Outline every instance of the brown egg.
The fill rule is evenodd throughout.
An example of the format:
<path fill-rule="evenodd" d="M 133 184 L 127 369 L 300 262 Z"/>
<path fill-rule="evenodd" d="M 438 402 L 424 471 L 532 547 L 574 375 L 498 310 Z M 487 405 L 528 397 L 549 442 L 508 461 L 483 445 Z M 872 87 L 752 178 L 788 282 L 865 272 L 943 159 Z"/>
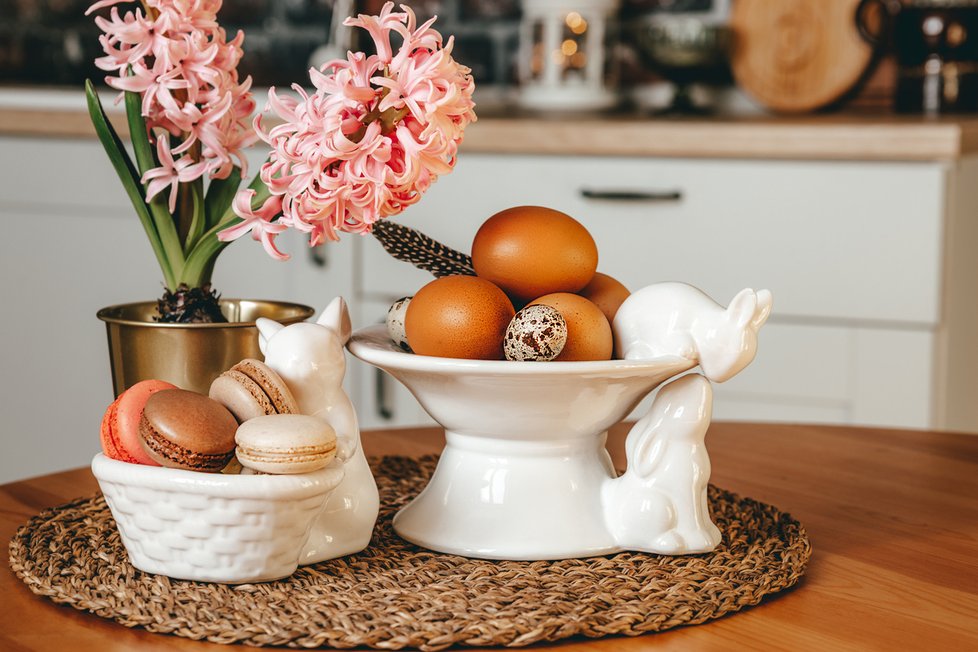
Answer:
<path fill-rule="evenodd" d="M 409 303 L 405 317 L 405 328 L 408 341 L 415 354 L 445 357 L 475 359 L 503 359 L 503 336 L 515 312 L 513 306 L 503 291 L 485 279 L 472 276 L 449 276 L 436 279 L 419 290 Z"/>
<path fill-rule="evenodd" d="M 613 350 L 613 339 L 611 326 L 602 312 L 595 304 L 580 296 L 569 293 L 553 293 L 533 300 L 529 305 L 541 304 L 551 306 L 560 312 L 567 324 L 567 340 L 561 352 L 554 360 L 560 361 L 587 360 L 607 360 L 611 358 Z"/>
<path fill-rule="evenodd" d="M 474 239 L 472 247 L 472 259 L 477 275 L 499 285 L 518 305 L 553 292 L 577 292 L 591 280 L 597 267 L 598 253 L 594 240 L 585 227 L 571 217 L 559 211 L 537 206 L 521 206 L 504 210 L 492 216 L 481 226 Z"/>
<path fill-rule="evenodd" d="M 630 294 L 629 290 L 615 278 L 597 271 L 591 281 L 581 290 L 577 294 L 591 301 L 602 311 L 610 323 L 613 323 L 614 317 L 621 305 Z"/>

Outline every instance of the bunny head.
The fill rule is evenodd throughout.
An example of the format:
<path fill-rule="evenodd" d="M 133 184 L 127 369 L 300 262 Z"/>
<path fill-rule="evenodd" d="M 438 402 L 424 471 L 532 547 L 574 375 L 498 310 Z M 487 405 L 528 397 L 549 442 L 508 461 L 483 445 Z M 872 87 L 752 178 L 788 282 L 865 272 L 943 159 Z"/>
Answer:
<path fill-rule="evenodd" d="M 329 304 L 315 324 L 306 322 L 284 326 L 270 319 L 260 318 L 256 324 L 260 334 L 259 345 L 267 364 L 278 372 L 292 388 L 302 387 L 301 393 L 321 393 L 340 388 L 345 374 L 346 362 L 344 347 L 350 336 L 352 328 L 346 302 L 339 296 Z"/>
<path fill-rule="evenodd" d="M 733 377 L 752 362 L 756 354 L 758 332 L 770 316 L 773 298 L 771 292 L 767 290 L 754 291 L 750 289 L 745 289 L 736 295 L 730 303 L 710 337 L 700 344 L 700 366 L 704 374 L 713 382 L 723 382 Z"/>

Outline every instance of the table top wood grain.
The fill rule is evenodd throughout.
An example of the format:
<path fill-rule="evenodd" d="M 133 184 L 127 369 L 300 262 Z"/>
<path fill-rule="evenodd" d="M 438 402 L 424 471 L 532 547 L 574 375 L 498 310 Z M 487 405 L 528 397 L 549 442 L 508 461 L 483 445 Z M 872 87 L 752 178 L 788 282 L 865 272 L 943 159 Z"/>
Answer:
<path fill-rule="evenodd" d="M 797 587 L 743 611 L 709 623 L 631 639 L 572 640 L 552 646 L 566 652 L 605 650 L 639 651 L 761 649 L 823 650 L 868 649 L 978 649 L 978 435 L 801 425 L 715 423 L 706 437 L 713 465 L 712 482 L 727 489 L 775 505 L 799 519 L 806 527 L 815 548 L 807 575 Z M 6 566 L 0 571 L 0 650 L 216 650 L 224 647 L 133 629 L 35 597 Z M 8 541 L 20 525 L 40 510 L 98 490 L 88 469 L 79 469 L 0 486 L 0 534 Z M 367 454 L 418 455 L 441 450 L 442 432 L 435 429 L 369 431 L 362 437 Z M 628 427 L 614 428 L 608 444 L 616 463 L 623 466 L 622 441 Z"/>

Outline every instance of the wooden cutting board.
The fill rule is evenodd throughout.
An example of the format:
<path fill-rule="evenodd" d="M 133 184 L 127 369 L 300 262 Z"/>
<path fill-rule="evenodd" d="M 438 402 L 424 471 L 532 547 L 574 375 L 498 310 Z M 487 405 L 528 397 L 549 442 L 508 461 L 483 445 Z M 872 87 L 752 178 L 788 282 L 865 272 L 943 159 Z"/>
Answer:
<path fill-rule="evenodd" d="M 860 36 L 856 28 L 854 16 L 859 0 L 735 0 L 731 15 L 734 43 L 731 58 L 732 71 L 740 87 L 765 107 L 778 112 L 806 112 L 818 109 L 838 101 L 860 81 L 870 65 L 873 57 L 873 50 Z"/>

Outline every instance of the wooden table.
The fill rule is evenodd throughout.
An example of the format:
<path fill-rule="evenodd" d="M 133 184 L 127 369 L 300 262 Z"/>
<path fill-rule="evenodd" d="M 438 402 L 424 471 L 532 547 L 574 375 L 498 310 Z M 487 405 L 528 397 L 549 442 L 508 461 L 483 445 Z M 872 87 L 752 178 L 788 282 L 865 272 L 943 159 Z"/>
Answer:
<path fill-rule="evenodd" d="M 775 505 L 804 523 L 815 548 L 807 576 L 798 587 L 747 610 L 709 623 L 631 639 L 575 640 L 555 646 L 565 650 L 701 650 L 764 649 L 818 650 L 863 649 L 951 650 L 978 649 L 978 436 L 838 427 L 716 423 L 707 438 L 713 464 L 713 482 L 725 488 Z M 30 593 L 5 565 L 0 574 L 0 650 L 184 650 L 223 649 L 216 645 L 125 628 L 110 621 L 53 604 Z M 8 541 L 19 525 L 43 508 L 95 492 L 98 487 L 87 468 L 0 486 L 0 529 Z M 441 431 L 427 429 L 364 433 L 367 454 L 420 454 L 441 449 Z M 609 444 L 617 464 L 623 464 L 622 441 L 626 427 L 614 429 Z"/>

